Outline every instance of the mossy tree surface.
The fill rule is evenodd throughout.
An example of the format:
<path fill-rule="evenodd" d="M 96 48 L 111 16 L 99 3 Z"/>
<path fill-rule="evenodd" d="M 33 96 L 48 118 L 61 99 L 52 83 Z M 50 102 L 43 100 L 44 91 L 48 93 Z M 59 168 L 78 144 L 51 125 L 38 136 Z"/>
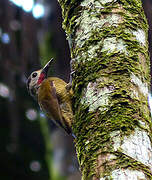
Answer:
<path fill-rule="evenodd" d="M 77 154 L 82 173 L 83 180 L 126 179 L 152 179 L 152 156 L 151 133 L 151 122 L 147 99 L 150 79 L 149 72 L 149 64 L 147 35 L 148 25 L 142 7 L 141 0 L 58 0 L 62 8 L 63 20 L 63 27 L 67 34 L 71 50 L 71 55 L 74 60 L 73 65 L 75 72 L 73 80 L 73 89 L 75 94 L 74 101 L 74 107 L 75 119 L 73 125 L 73 130 L 76 137 L 76 144 Z"/>

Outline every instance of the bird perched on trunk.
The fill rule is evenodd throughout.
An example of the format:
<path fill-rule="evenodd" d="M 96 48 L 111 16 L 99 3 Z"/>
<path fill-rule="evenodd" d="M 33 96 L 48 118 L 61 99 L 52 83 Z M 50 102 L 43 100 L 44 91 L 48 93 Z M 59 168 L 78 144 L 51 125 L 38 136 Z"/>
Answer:
<path fill-rule="evenodd" d="M 71 132 L 71 127 L 73 120 L 72 104 L 72 100 L 73 92 L 71 88 L 71 82 L 67 84 L 66 82 L 59 78 L 55 77 L 47 77 L 48 71 L 51 65 L 51 63 L 53 59 L 51 59 L 43 68 L 37 71 L 32 72 L 28 79 L 27 84 L 27 88 L 31 95 L 37 100 L 40 107 L 48 116 L 49 117 L 60 127 L 62 127 L 69 135 Z"/>

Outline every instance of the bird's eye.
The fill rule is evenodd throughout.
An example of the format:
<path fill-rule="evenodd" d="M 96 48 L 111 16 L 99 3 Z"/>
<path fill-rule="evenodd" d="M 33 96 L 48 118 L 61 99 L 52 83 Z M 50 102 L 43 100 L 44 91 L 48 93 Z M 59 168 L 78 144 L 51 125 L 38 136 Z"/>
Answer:
<path fill-rule="evenodd" d="M 37 74 L 36 72 L 32 74 L 32 78 L 34 78 L 38 75 Z"/>

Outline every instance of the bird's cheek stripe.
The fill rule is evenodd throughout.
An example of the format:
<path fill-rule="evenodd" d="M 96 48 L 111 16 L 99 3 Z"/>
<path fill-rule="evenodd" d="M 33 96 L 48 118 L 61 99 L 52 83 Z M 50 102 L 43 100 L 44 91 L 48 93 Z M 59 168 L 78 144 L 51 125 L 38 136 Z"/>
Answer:
<path fill-rule="evenodd" d="M 41 82 L 45 79 L 45 74 L 43 73 L 41 73 L 39 78 L 38 81 L 37 85 L 38 83 L 38 85 L 42 83 Z"/>

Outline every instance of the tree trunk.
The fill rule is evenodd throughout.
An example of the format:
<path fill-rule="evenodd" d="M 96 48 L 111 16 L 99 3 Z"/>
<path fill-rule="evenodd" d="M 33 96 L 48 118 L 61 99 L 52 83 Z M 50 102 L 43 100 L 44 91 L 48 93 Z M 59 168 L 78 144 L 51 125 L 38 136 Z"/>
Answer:
<path fill-rule="evenodd" d="M 148 27 L 147 23 L 140 0 L 122 0 L 118 1 L 114 0 L 58 0 L 62 8 L 63 20 L 63 27 L 67 34 L 71 50 L 71 55 L 74 60 L 73 67 L 75 71 L 73 80 L 74 98 L 74 106 L 75 120 L 73 124 L 73 130 L 76 137 L 76 143 L 77 155 L 82 173 L 82 180 L 91 180 L 117 179 L 121 180 L 152 179 L 152 160 L 151 129 L 152 125 L 147 101 L 150 78 L 149 73 L 149 61 L 147 35 Z"/>

